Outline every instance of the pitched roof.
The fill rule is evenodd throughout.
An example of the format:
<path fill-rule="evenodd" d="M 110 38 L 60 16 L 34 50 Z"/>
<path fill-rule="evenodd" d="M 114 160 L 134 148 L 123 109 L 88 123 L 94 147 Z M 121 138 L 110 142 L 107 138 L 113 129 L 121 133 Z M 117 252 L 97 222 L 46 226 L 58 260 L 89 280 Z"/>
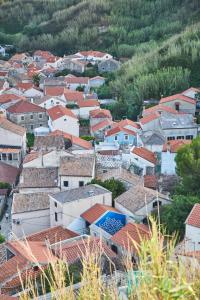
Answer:
<path fill-rule="evenodd" d="M 143 147 L 134 147 L 131 152 L 136 155 L 154 164 L 156 164 L 157 160 L 155 155 L 156 154 L 151 151 Z"/>
<path fill-rule="evenodd" d="M 64 94 L 65 88 L 66 87 L 60 86 L 45 86 L 44 90 L 44 94 L 50 96 L 60 96 Z"/>
<path fill-rule="evenodd" d="M 188 217 L 187 218 L 185 223 L 188 225 L 194 226 L 195 227 L 200 228 L 200 204 L 195 204 L 192 209 Z"/>
<path fill-rule="evenodd" d="M 47 111 L 43 108 L 27 101 L 25 100 L 21 100 L 19 101 L 8 108 L 7 111 L 10 113 L 27 113 L 32 112 L 30 113 L 39 112 L 43 112 Z"/>
<path fill-rule="evenodd" d="M 48 167 L 44 168 L 25 168 L 22 170 L 21 177 L 22 179 L 19 185 L 20 188 L 43 188 L 57 187 L 58 173 L 58 168 L 52 167 Z"/>
<path fill-rule="evenodd" d="M 90 113 L 89 113 L 91 118 L 108 118 L 112 119 L 112 116 L 109 110 L 105 109 L 99 109 L 101 108 L 94 110 L 90 111 Z"/>
<path fill-rule="evenodd" d="M 83 92 L 70 90 L 65 89 L 64 94 L 65 99 L 69 102 L 75 102 L 82 101 L 84 100 L 84 96 Z"/>
<path fill-rule="evenodd" d="M 88 51 L 78 51 L 80 52 L 77 52 L 85 57 L 91 56 L 96 57 L 102 58 L 103 57 L 107 54 L 106 53 L 98 51 L 90 50 Z"/>
<path fill-rule="evenodd" d="M 171 141 L 167 141 L 163 146 L 163 150 L 161 151 L 166 152 L 167 152 L 168 149 L 171 153 L 176 153 L 179 149 L 185 145 L 189 144 L 193 141 L 189 140 L 169 140 Z"/>
<path fill-rule="evenodd" d="M 107 211 L 110 211 L 119 212 L 118 210 L 110 206 L 97 203 L 90 208 L 88 210 L 81 214 L 81 217 L 91 224 L 93 223 L 102 215 Z"/>
<path fill-rule="evenodd" d="M 26 240 L 29 241 L 43 241 L 48 240 L 49 243 L 52 244 L 78 236 L 78 234 L 66 228 L 64 228 L 61 226 L 57 226 L 55 227 L 49 228 L 36 233 L 30 235 L 26 237 Z"/>
<path fill-rule="evenodd" d="M 136 134 L 133 130 L 127 129 L 117 125 L 117 126 L 114 127 L 106 132 L 106 136 L 111 136 L 120 132 L 123 132 L 127 134 L 136 136 Z"/>
<path fill-rule="evenodd" d="M 26 129 L 18 125 L 11 122 L 5 118 L 4 117 L 0 117 L 0 128 L 2 128 L 6 130 L 10 131 L 18 135 L 22 136 L 26 133 Z"/>
<path fill-rule="evenodd" d="M 196 105 L 196 101 L 193 99 L 182 94 L 177 94 L 163 98 L 161 98 L 159 103 L 161 104 L 164 103 L 170 102 L 175 100 L 179 101 L 179 100 L 189 103 Z"/>
<path fill-rule="evenodd" d="M 65 78 L 65 82 L 67 82 L 67 84 L 88 84 L 89 82 L 89 77 L 78 77 L 75 76 L 71 77 L 67 77 Z"/>
<path fill-rule="evenodd" d="M 57 150 L 66 149 L 67 147 L 67 146 L 65 142 L 65 138 L 66 140 L 68 138 L 61 135 L 52 135 L 48 134 L 47 136 L 36 136 L 34 142 L 34 150 L 40 150 L 49 151 L 57 149 Z"/>
<path fill-rule="evenodd" d="M 91 129 L 92 132 L 95 132 L 99 130 L 104 129 L 109 126 L 111 126 L 113 122 L 109 119 L 106 119 L 92 126 Z"/>
<path fill-rule="evenodd" d="M 95 157 L 92 155 L 76 155 L 78 156 L 68 157 L 61 157 L 60 164 L 60 170 L 59 174 L 62 176 L 66 176 L 85 177 L 92 177 L 93 175 L 94 168 L 95 164 Z"/>
<path fill-rule="evenodd" d="M 115 198 L 115 202 L 116 202 L 124 207 L 128 210 L 133 213 L 137 213 L 138 210 L 146 206 L 147 204 L 157 200 L 157 198 L 166 200 L 170 202 L 170 201 L 167 196 L 157 192 L 155 190 L 144 187 L 140 184 L 138 184 L 119 196 L 120 197 Z"/>
<path fill-rule="evenodd" d="M 124 248 L 128 251 L 133 250 L 131 251 L 136 250 L 134 243 L 134 241 L 138 247 L 140 245 L 142 240 L 145 239 L 150 239 L 151 235 L 149 230 L 148 227 L 142 224 L 127 223 L 124 227 L 123 227 L 117 232 L 112 236 L 111 241 L 118 245 L 119 245 Z"/>
<path fill-rule="evenodd" d="M 68 139 L 72 142 L 72 146 L 75 145 L 82 147 L 80 148 L 88 149 L 86 150 L 92 149 L 92 144 L 90 142 L 80 138 L 81 137 L 77 137 L 61 131 L 62 130 L 56 130 L 54 131 L 50 133 L 49 132 L 49 136 L 62 136 L 67 139 Z"/>
<path fill-rule="evenodd" d="M 93 99 L 89 99 L 87 100 L 77 101 L 77 103 L 80 108 L 83 107 L 93 107 L 100 106 L 100 102 L 99 104 L 98 100 Z"/>
<path fill-rule="evenodd" d="M 13 184 L 15 184 L 17 177 L 19 174 L 19 169 L 13 166 L 6 164 L 1 161 L 0 162 L 0 182 L 4 182 L 8 183 L 12 185 Z"/>
<path fill-rule="evenodd" d="M 122 120 L 116 124 L 118 124 L 118 126 L 125 128 L 123 127 L 130 126 L 136 129 L 140 129 L 140 125 L 136 123 L 131 120 L 127 119 L 123 119 L 125 120 Z"/>
<path fill-rule="evenodd" d="M 15 214 L 19 213 L 35 211 L 40 210 L 48 209 L 49 207 L 49 200 L 48 193 L 31 193 L 27 194 L 21 193 L 14 193 L 13 200 L 12 209 L 12 213 Z"/>
<path fill-rule="evenodd" d="M 143 125 L 144 125 L 157 119 L 161 116 L 160 115 L 158 112 L 154 112 L 140 119 L 140 123 Z"/>
<path fill-rule="evenodd" d="M 144 175 L 144 187 L 155 189 L 156 189 L 157 185 L 157 177 L 154 175 Z"/>
<path fill-rule="evenodd" d="M 3 104 L 14 100 L 18 100 L 22 98 L 22 97 L 19 96 L 14 94 L 1 94 L 0 97 L 0 104 Z"/>
<path fill-rule="evenodd" d="M 101 80 L 105 80 L 105 78 L 101 76 L 97 76 L 90 78 L 90 82 L 92 80 L 96 80 L 100 79 Z"/>
<path fill-rule="evenodd" d="M 52 120 L 53 121 L 54 121 L 60 118 L 65 116 L 70 117 L 76 119 L 77 119 L 76 115 L 69 109 L 60 105 L 56 105 L 58 106 L 55 106 L 47 110 L 47 111 L 49 115 Z"/>
<path fill-rule="evenodd" d="M 34 85 L 32 82 L 27 82 L 23 83 L 25 82 L 21 82 L 17 84 L 17 88 L 21 89 L 22 90 L 27 90 L 35 86 Z"/>
<path fill-rule="evenodd" d="M 156 105 L 152 107 L 148 108 L 143 111 L 143 116 L 146 116 L 155 112 L 160 112 L 158 113 L 165 111 L 163 112 L 167 112 L 173 114 L 177 114 L 181 113 L 172 108 L 171 107 L 160 104 L 159 104 L 157 105 Z"/>

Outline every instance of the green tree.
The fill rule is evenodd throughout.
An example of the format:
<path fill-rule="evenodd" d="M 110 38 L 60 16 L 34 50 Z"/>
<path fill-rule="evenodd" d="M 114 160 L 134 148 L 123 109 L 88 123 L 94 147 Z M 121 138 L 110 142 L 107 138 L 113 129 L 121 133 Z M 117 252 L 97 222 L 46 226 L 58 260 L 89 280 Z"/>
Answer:
<path fill-rule="evenodd" d="M 0 189 L 10 189 L 11 187 L 9 183 L 4 182 L 0 182 Z"/>
<path fill-rule="evenodd" d="M 161 224 L 162 224 L 166 227 L 167 233 L 172 234 L 175 232 L 177 232 L 181 240 L 184 237 L 185 229 L 185 222 L 189 214 L 195 203 L 200 203 L 200 196 L 196 197 L 179 195 L 175 195 L 173 200 L 171 204 L 164 206 L 163 207 L 160 212 L 160 218 Z"/>
<path fill-rule="evenodd" d="M 93 184 L 97 184 L 104 187 L 105 188 L 112 192 L 112 198 L 113 200 L 120 195 L 126 191 L 124 184 L 121 181 L 114 178 L 111 178 L 104 181 L 99 180 L 95 179 L 94 179 L 90 182 Z"/>
<path fill-rule="evenodd" d="M 40 76 L 38 74 L 34 74 L 32 77 L 33 83 L 37 86 L 39 86 L 40 80 Z"/>
<path fill-rule="evenodd" d="M 5 241 L 5 239 L 3 235 L 1 233 L 0 236 L 0 244 L 4 243 Z"/>
<path fill-rule="evenodd" d="M 29 148 L 33 147 L 34 143 L 35 137 L 33 133 L 27 133 L 27 147 Z"/>
<path fill-rule="evenodd" d="M 176 159 L 177 173 L 181 178 L 181 182 L 180 184 L 182 189 L 184 193 L 189 194 L 196 195 L 200 195 L 200 137 L 197 137 L 197 138 L 193 140 L 191 144 L 186 145 L 180 149 L 179 148 L 175 161 Z"/>

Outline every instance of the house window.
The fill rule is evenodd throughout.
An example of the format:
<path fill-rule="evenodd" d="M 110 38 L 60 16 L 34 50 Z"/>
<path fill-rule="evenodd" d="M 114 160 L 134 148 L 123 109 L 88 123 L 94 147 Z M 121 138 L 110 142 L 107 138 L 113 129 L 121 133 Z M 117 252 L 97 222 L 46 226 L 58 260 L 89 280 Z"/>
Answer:
<path fill-rule="evenodd" d="M 116 134 L 115 139 L 116 142 L 118 140 L 118 136 Z"/>
<path fill-rule="evenodd" d="M 66 117 L 64 120 L 65 121 L 67 121 Z"/>
<path fill-rule="evenodd" d="M 57 223 L 58 219 L 58 215 L 56 211 L 55 213 L 55 220 Z"/>
<path fill-rule="evenodd" d="M 175 103 L 175 110 L 178 111 L 180 110 L 180 103 Z"/>
<path fill-rule="evenodd" d="M 84 181 L 79 181 L 79 187 L 85 186 L 84 185 Z"/>
<path fill-rule="evenodd" d="M 30 119 L 33 119 L 33 115 L 30 115 Z"/>
<path fill-rule="evenodd" d="M 124 135 L 124 139 L 127 140 L 129 139 L 129 136 L 128 135 Z"/>
<path fill-rule="evenodd" d="M 34 126 L 32 125 L 30 125 L 31 130 L 35 129 L 34 128 Z"/>
<path fill-rule="evenodd" d="M 24 119 L 24 116 L 21 116 L 21 121 L 25 120 Z"/>
<path fill-rule="evenodd" d="M 116 253 L 117 255 L 118 253 L 118 249 L 116 245 L 111 245 L 111 247 L 112 251 Z"/>
<path fill-rule="evenodd" d="M 42 119 L 43 118 L 43 114 L 39 114 L 39 118 Z"/>
<path fill-rule="evenodd" d="M 11 162 L 12 158 L 12 154 L 10 152 L 8 155 L 8 160 L 10 160 Z"/>
<path fill-rule="evenodd" d="M 177 138 L 178 140 L 183 139 L 184 139 L 184 136 L 177 136 Z"/>
<path fill-rule="evenodd" d="M 42 127 L 42 124 L 39 124 L 40 127 Z"/>
<path fill-rule="evenodd" d="M 157 208 L 159 205 L 159 208 L 162 204 L 162 202 L 160 201 L 154 201 L 153 204 L 153 208 Z"/>
<path fill-rule="evenodd" d="M 193 139 L 193 135 L 186 135 L 186 140 L 192 140 Z"/>
<path fill-rule="evenodd" d="M 175 140 L 175 137 L 173 136 L 171 136 L 167 138 L 168 142 L 170 140 Z"/>
<path fill-rule="evenodd" d="M 63 181 L 63 183 L 64 187 L 68 187 L 69 185 L 68 181 Z"/>
<path fill-rule="evenodd" d="M 4 152 L 2 155 L 2 160 L 7 160 L 7 156 Z"/>
<path fill-rule="evenodd" d="M 55 207 L 57 207 L 57 202 L 54 202 Z"/>

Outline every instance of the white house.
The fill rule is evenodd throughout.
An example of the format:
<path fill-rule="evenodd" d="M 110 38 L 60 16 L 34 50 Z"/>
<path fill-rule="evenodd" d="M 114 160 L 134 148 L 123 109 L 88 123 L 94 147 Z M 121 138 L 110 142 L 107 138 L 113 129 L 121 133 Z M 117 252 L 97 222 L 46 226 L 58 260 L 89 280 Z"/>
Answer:
<path fill-rule="evenodd" d="M 65 107 L 66 107 L 66 100 L 64 100 L 61 98 L 57 96 L 45 96 L 43 97 L 36 101 L 38 102 L 34 104 L 36 104 L 44 108 L 49 109 L 55 106 L 59 105 Z"/>
<path fill-rule="evenodd" d="M 150 131 L 143 131 L 137 135 L 137 144 L 139 147 L 141 146 L 153 152 L 160 153 L 162 152 L 164 143 L 165 143 L 166 139 L 161 132 L 157 131 L 153 131 L 149 130 Z"/>
<path fill-rule="evenodd" d="M 160 128 L 160 114 L 158 112 L 154 112 L 150 114 L 145 116 L 144 117 L 140 119 L 140 125 L 143 131 L 147 131 L 152 130 L 152 131 L 159 130 Z"/>
<path fill-rule="evenodd" d="M 199 251 L 200 249 L 200 204 L 195 204 L 186 220 L 185 225 L 186 223 L 185 238 L 185 251 Z"/>
<path fill-rule="evenodd" d="M 97 88 L 101 86 L 105 83 L 105 78 L 100 76 L 95 76 L 97 77 L 90 78 L 89 81 L 90 88 Z"/>
<path fill-rule="evenodd" d="M 186 90 L 182 92 L 182 94 L 188 97 L 196 100 L 196 96 L 199 92 L 200 94 L 200 89 L 198 88 L 191 87 Z"/>
<path fill-rule="evenodd" d="M 112 55 L 103 52 L 90 50 L 91 51 L 81 51 L 75 54 L 76 55 L 80 57 L 80 59 L 88 61 L 92 63 L 96 63 L 106 60 L 112 59 Z"/>
<path fill-rule="evenodd" d="M 37 232 L 46 229 L 50 227 L 50 217 L 49 198 L 47 193 L 34 193 L 28 194 L 14 193 L 12 207 L 11 212 L 12 226 L 12 230 L 14 237 L 20 238 Z"/>
<path fill-rule="evenodd" d="M 30 99 L 33 98 L 39 98 L 43 96 L 43 92 L 38 89 L 34 87 L 31 88 L 26 90 L 23 94 L 25 97 Z"/>
<path fill-rule="evenodd" d="M 64 107 L 60 105 L 58 105 L 47 110 L 49 117 L 49 121 L 48 123 L 51 131 L 60 130 L 61 130 L 66 133 L 71 134 L 75 136 L 79 136 L 79 123 L 77 118 L 71 110 Z"/>
<path fill-rule="evenodd" d="M 91 127 L 102 122 L 106 120 L 108 120 L 112 121 L 112 116 L 109 110 L 105 109 L 102 109 L 98 108 L 98 109 L 90 111 L 90 116 L 89 114 L 90 120 L 90 125 Z"/>
<path fill-rule="evenodd" d="M 115 199 L 115 208 L 119 210 L 121 212 L 133 218 L 134 220 L 142 222 L 146 222 L 146 217 L 153 211 L 158 209 L 158 207 L 171 203 L 171 201 L 167 196 L 156 191 L 142 186 L 140 182 L 138 185 L 134 186 L 116 198 Z"/>
<path fill-rule="evenodd" d="M 89 77 L 78 77 L 71 75 L 67 75 L 65 78 L 65 82 L 68 89 L 76 91 L 75 90 L 79 87 L 80 87 L 84 89 L 85 91 L 89 91 L 90 84 Z"/>
<path fill-rule="evenodd" d="M 182 94 L 175 94 L 177 95 L 168 96 L 170 97 L 161 98 L 159 103 L 163 105 L 168 106 L 180 112 L 189 113 L 195 115 L 196 107 L 196 100 L 193 100 L 195 99 L 189 97 Z"/>
<path fill-rule="evenodd" d="M 86 222 L 79 216 L 84 212 L 95 204 L 97 203 L 101 204 L 110 205 L 111 207 L 112 199 L 112 193 L 104 188 L 100 186 L 92 184 L 82 187 L 54 194 L 49 195 L 50 203 L 50 220 L 51 226 L 55 226 L 60 225 L 66 228 L 72 229 L 69 225 L 77 220 L 77 225 L 79 222 L 79 227 L 73 228 L 73 232 L 74 231 L 79 232 L 80 228 L 82 231 L 81 224 L 84 228 Z"/>
<path fill-rule="evenodd" d="M 75 155 L 77 156 L 69 157 L 62 157 L 60 161 L 59 177 L 60 183 L 60 188 L 63 190 L 71 189 L 80 187 L 85 185 L 95 178 L 95 159 L 94 155 Z"/>
<path fill-rule="evenodd" d="M 79 107 L 79 117 L 83 119 L 89 119 L 90 112 L 95 110 L 99 109 L 100 105 L 100 102 L 99 104 L 98 100 L 93 99 L 89 99 L 89 100 L 78 101 L 77 103 Z"/>
<path fill-rule="evenodd" d="M 161 174 L 168 175 L 175 175 L 176 173 L 176 162 L 175 160 L 177 152 L 180 148 L 187 144 L 189 144 L 192 142 L 189 140 L 172 140 L 167 142 L 163 145 L 163 149 L 161 155 Z"/>

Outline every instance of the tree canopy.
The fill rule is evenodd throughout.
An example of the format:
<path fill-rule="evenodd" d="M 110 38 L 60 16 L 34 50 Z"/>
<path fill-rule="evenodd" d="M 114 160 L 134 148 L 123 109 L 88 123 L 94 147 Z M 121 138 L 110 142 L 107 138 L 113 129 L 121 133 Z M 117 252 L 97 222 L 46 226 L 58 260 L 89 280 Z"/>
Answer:
<path fill-rule="evenodd" d="M 104 181 L 98 180 L 99 179 L 94 179 L 90 182 L 93 184 L 97 184 L 104 187 L 105 188 L 112 192 L 112 199 L 114 199 L 120 195 L 124 192 L 126 191 L 124 184 L 119 180 L 112 178 L 111 178 Z"/>

